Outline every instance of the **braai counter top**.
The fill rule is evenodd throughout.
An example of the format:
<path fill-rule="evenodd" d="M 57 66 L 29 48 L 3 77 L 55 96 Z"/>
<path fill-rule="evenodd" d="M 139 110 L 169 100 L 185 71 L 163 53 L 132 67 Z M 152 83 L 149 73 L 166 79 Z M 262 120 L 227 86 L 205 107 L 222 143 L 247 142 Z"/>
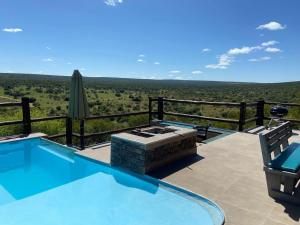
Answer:
<path fill-rule="evenodd" d="M 172 126 L 163 127 L 159 126 L 152 126 L 144 129 L 136 130 L 126 133 L 121 133 L 112 135 L 111 144 L 111 165 L 119 167 L 143 174 L 170 163 L 174 161 L 192 154 L 196 154 L 196 140 L 197 132 L 194 130 Z"/>

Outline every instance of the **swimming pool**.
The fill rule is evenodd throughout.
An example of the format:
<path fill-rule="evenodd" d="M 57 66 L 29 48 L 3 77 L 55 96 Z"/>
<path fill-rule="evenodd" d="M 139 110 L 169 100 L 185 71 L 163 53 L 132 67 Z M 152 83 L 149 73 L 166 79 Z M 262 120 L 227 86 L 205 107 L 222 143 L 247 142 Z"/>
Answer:
<path fill-rule="evenodd" d="M 1 224 L 10 225 L 76 225 L 88 224 L 115 225 L 161 225 L 183 225 L 187 224 L 194 225 L 219 225 L 224 223 L 224 216 L 221 209 L 214 203 L 202 197 L 152 178 L 128 173 L 98 162 L 91 161 L 78 155 L 71 149 L 41 138 L 33 138 L 19 141 L 0 143 L 0 218 Z"/>

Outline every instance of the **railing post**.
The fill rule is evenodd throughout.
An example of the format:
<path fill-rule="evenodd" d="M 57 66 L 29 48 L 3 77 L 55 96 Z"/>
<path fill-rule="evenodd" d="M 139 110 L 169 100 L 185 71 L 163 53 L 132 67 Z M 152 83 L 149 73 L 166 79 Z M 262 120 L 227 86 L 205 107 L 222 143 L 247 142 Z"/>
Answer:
<path fill-rule="evenodd" d="M 149 126 L 151 124 L 152 118 L 152 99 L 153 98 L 149 97 L 148 107 L 149 117 Z"/>
<path fill-rule="evenodd" d="M 158 120 L 163 120 L 164 118 L 164 108 L 163 97 L 158 97 Z"/>
<path fill-rule="evenodd" d="M 264 124 L 264 107 L 265 103 L 264 100 L 260 100 L 257 102 L 256 117 L 257 117 L 256 121 L 256 125 L 259 126 L 263 126 Z"/>
<path fill-rule="evenodd" d="M 85 146 L 84 139 L 84 132 L 85 134 L 84 129 L 84 119 L 81 119 L 80 122 L 80 149 L 83 150 Z"/>
<path fill-rule="evenodd" d="M 23 134 L 28 135 L 32 132 L 31 125 L 30 107 L 30 102 L 29 98 L 25 97 L 23 97 L 22 100 L 22 106 L 23 122 Z"/>
<path fill-rule="evenodd" d="M 68 117 L 66 119 L 66 142 L 67 146 L 72 146 L 72 138 L 73 134 L 72 127 L 72 118 Z"/>
<path fill-rule="evenodd" d="M 239 131 L 243 131 L 245 122 L 246 110 L 246 104 L 245 102 L 241 102 L 240 104 L 240 108 L 239 121 Z"/>

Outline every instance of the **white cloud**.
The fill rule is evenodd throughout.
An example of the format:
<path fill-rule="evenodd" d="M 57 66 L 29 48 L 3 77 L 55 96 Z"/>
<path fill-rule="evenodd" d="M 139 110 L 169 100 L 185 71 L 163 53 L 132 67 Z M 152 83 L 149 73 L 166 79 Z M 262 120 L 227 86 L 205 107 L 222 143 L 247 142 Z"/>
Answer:
<path fill-rule="evenodd" d="M 208 64 L 210 65 L 206 65 L 205 68 L 212 69 L 227 69 L 227 67 L 226 66 L 222 66 L 218 64 Z"/>
<path fill-rule="evenodd" d="M 233 55 L 248 54 L 254 51 L 259 50 L 263 47 L 257 46 L 252 47 L 244 46 L 246 47 L 238 48 L 234 48 L 229 50 L 228 53 L 229 55 Z"/>
<path fill-rule="evenodd" d="M 229 50 L 228 53 L 228 54 L 233 55 L 244 54 L 248 54 L 253 50 L 249 47 L 244 47 L 240 48 L 234 48 Z"/>
<path fill-rule="evenodd" d="M 195 70 L 191 72 L 191 73 L 195 75 L 198 74 L 202 74 L 203 72 L 199 70 Z"/>
<path fill-rule="evenodd" d="M 266 57 L 261 57 L 262 62 L 263 61 L 270 60 L 272 58 L 268 56 L 264 56 Z"/>
<path fill-rule="evenodd" d="M 266 47 L 278 44 L 279 42 L 274 40 L 270 40 L 272 41 L 264 42 L 262 43 L 261 46 Z"/>
<path fill-rule="evenodd" d="M 53 62 L 55 60 L 52 58 L 46 58 L 42 60 L 45 62 Z"/>
<path fill-rule="evenodd" d="M 71 62 L 67 62 L 68 66 L 69 65 L 73 64 Z"/>
<path fill-rule="evenodd" d="M 154 62 L 155 65 L 160 65 L 160 62 Z"/>
<path fill-rule="evenodd" d="M 273 53 L 281 52 L 281 49 L 272 47 L 269 47 L 265 49 L 266 52 Z"/>
<path fill-rule="evenodd" d="M 202 52 L 210 52 L 212 50 L 208 48 L 204 48 L 203 50 L 202 48 Z"/>
<path fill-rule="evenodd" d="M 144 62 L 144 60 L 142 59 L 137 59 L 137 62 Z"/>
<path fill-rule="evenodd" d="M 217 64 L 210 64 L 205 66 L 206 68 L 213 69 L 226 69 L 234 62 L 235 58 L 239 56 L 240 55 L 245 55 L 253 53 L 257 51 L 265 51 L 271 53 L 281 52 L 280 48 L 269 47 L 277 44 L 280 42 L 273 40 L 265 42 L 264 41 L 261 45 L 253 46 L 246 46 L 239 48 L 234 48 L 230 49 L 225 53 L 218 57 L 219 60 Z M 269 58 L 263 57 L 261 58 L 256 59 L 256 58 L 248 60 L 254 62 L 260 61 L 264 61 L 269 60 Z"/>
<path fill-rule="evenodd" d="M 206 68 L 213 69 L 227 69 L 229 65 L 233 62 L 234 58 L 231 56 L 227 54 L 223 54 L 219 57 L 219 61 L 218 64 L 210 64 L 205 66 Z"/>
<path fill-rule="evenodd" d="M 252 62 L 256 62 L 267 61 L 271 59 L 271 57 L 265 56 L 266 57 L 257 58 L 249 59 L 248 61 Z"/>
<path fill-rule="evenodd" d="M 262 30 L 266 29 L 271 31 L 282 30 L 286 28 L 286 25 L 281 25 L 280 23 L 273 21 L 271 22 L 270 22 L 266 24 L 259 25 L 256 29 L 261 30 Z"/>
<path fill-rule="evenodd" d="M 173 71 L 169 71 L 169 73 L 174 74 L 178 74 L 182 72 L 178 70 L 171 70 Z"/>
<path fill-rule="evenodd" d="M 114 7 L 118 5 L 116 4 L 120 4 L 123 3 L 123 0 L 104 0 L 104 3 L 109 6 L 113 6 Z"/>
<path fill-rule="evenodd" d="M 24 30 L 20 28 L 5 28 L 1 31 L 5 32 L 14 33 L 21 32 Z"/>
<path fill-rule="evenodd" d="M 144 54 L 140 54 L 139 57 L 143 57 L 142 58 L 146 56 Z"/>
<path fill-rule="evenodd" d="M 48 46 L 46 46 L 47 51 L 48 50 L 50 50 L 52 49 Z"/>
<path fill-rule="evenodd" d="M 82 71 L 86 71 L 87 69 L 83 67 L 79 69 Z"/>
<path fill-rule="evenodd" d="M 182 80 L 184 78 L 180 76 L 178 76 L 174 78 L 177 80 Z"/>
<path fill-rule="evenodd" d="M 225 54 L 224 54 L 220 56 L 219 59 L 219 64 L 222 66 L 228 66 L 233 62 L 233 58 Z"/>

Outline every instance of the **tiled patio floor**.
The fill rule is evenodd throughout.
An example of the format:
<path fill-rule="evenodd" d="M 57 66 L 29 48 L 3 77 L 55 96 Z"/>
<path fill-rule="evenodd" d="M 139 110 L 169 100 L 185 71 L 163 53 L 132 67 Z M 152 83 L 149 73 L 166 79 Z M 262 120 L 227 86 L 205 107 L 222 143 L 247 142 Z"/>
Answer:
<path fill-rule="evenodd" d="M 231 225 L 300 225 L 300 206 L 289 205 L 289 204 L 276 202 L 268 196 L 264 173 L 262 167 L 262 161 L 258 136 L 244 133 L 236 133 L 206 144 L 203 144 L 198 147 L 198 156 L 177 163 L 151 174 L 151 175 L 163 180 L 190 190 L 215 201 L 221 206 L 225 213 L 226 217 L 226 224 Z M 110 158 L 110 146 L 106 146 L 101 148 L 88 149 L 79 153 L 86 156 L 108 163 Z M 298 135 L 293 136 L 291 140 L 300 142 L 300 132 L 294 132 Z"/>

